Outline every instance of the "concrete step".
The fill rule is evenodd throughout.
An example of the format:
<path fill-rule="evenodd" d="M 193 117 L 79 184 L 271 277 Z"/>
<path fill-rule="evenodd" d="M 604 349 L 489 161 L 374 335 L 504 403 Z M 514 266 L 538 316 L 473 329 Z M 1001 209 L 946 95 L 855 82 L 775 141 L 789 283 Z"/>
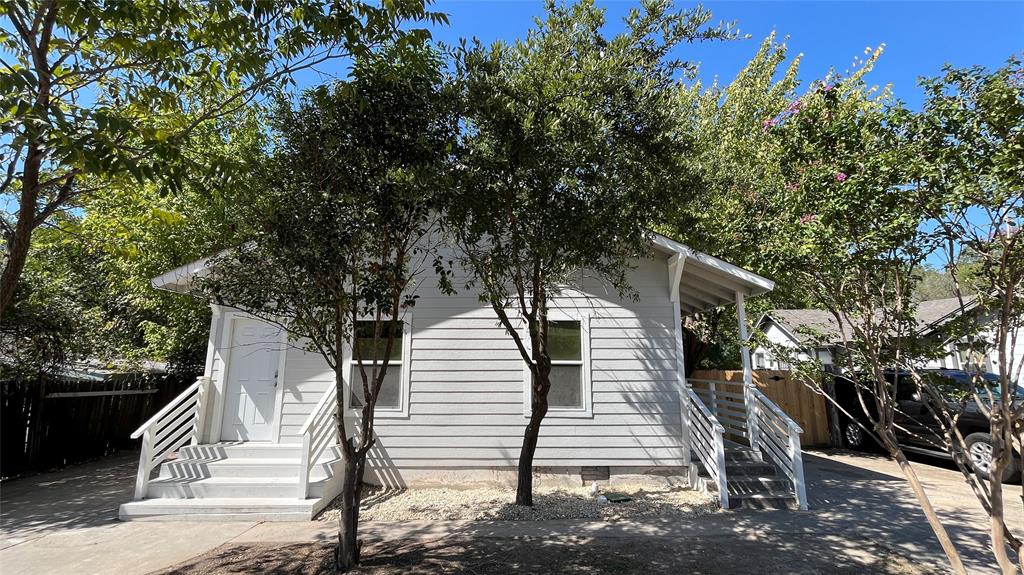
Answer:
<path fill-rule="evenodd" d="M 730 496 L 734 495 L 755 494 L 769 492 L 780 492 L 793 494 L 793 486 L 790 480 L 782 478 L 774 478 L 776 479 L 755 477 L 749 478 L 735 478 L 727 477 L 727 485 Z"/>
<path fill-rule="evenodd" d="M 275 444 L 251 442 L 243 443 L 224 443 L 208 445 L 191 445 L 182 447 L 178 454 L 179 458 L 211 461 L 232 458 L 291 458 L 297 461 L 301 458 L 301 452 L 302 448 L 300 444 Z M 330 446 L 324 450 L 321 459 L 327 458 L 332 459 L 341 457 L 340 446 Z"/>
<path fill-rule="evenodd" d="M 164 462 L 160 468 L 159 477 L 169 479 L 199 479 L 213 477 L 258 478 L 298 478 L 300 461 L 296 458 L 237 458 L 232 456 L 225 459 L 215 460 L 177 459 Z M 333 476 L 335 469 L 340 469 L 341 459 L 329 459 L 320 461 L 311 467 L 310 480 L 314 481 Z"/>
<path fill-rule="evenodd" d="M 119 507 L 119 519 L 124 520 L 143 520 L 148 519 L 171 520 L 248 521 L 308 521 L 324 506 L 328 503 L 319 498 L 300 500 L 296 498 L 220 498 L 198 499 L 171 499 L 160 498 L 128 502 Z"/>
<path fill-rule="evenodd" d="M 265 477 L 250 478 L 246 477 L 211 477 L 191 479 L 175 478 L 157 478 L 149 483 L 146 495 L 150 498 L 202 499 L 236 499 L 243 498 L 252 499 L 297 498 L 298 475 L 289 478 Z M 309 496 L 315 498 L 323 497 L 329 480 L 325 478 L 309 483 Z"/>
<path fill-rule="evenodd" d="M 734 509 L 775 510 L 783 509 L 798 510 L 799 506 L 795 497 L 790 492 L 762 492 L 764 493 L 742 494 L 734 495 L 730 494 L 729 499 L 729 508 Z"/>

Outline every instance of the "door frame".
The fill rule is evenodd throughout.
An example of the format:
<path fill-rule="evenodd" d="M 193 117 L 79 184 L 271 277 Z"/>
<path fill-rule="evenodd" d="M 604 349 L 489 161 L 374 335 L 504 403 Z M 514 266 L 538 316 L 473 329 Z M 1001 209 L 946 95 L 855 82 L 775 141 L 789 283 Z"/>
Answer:
<path fill-rule="evenodd" d="M 259 322 L 268 323 L 245 312 L 236 310 L 221 312 L 221 331 L 220 344 L 216 351 L 216 355 L 220 358 L 221 369 L 219 369 L 213 382 L 216 391 L 213 411 L 211 419 L 210 442 L 216 443 L 224 441 L 221 437 L 223 426 L 223 418 L 226 405 L 226 390 L 227 376 L 230 369 L 232 338 L 236 320 L 247 319 Z M 277 326 L 281 331 L 275 394 L 275 401 L 271 431 L 270 443 L 278 443 L 280 438 L 281 419 L 284 393 L 284 383 L 285 363 L 287 352 L 287 332 L 283 327 Z"/>

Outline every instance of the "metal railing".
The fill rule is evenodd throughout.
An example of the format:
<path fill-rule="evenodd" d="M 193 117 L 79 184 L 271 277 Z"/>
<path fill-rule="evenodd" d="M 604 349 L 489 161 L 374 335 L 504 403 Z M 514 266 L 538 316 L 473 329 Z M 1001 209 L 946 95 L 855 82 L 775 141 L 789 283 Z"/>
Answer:
<path fill-rule="evenodd" d="M 142 438 L 139 466 L 138 466 L 134 499 L 139 500 L 145 498 L 151 472 L 169 456 L 187 443 L 197 444 L 205 427 L 205 409 L 212 381 L 207 377 L 201 377 L 131 434 L 132 439 Z"/>
<path fill-rule="evenodd" d="M 335 385 L 331 385 L 324 393 L 300 429 L 302 440 L 301 458 L 297 496 L 301 499 L 307 499 L 309 492 L 309 478 L 311 470 L 325 450 L 338 442 L 337 424 L 334 417 L 337 411 L 337 390 Z"/>
<path fill-rule="evenodd" d="M 726 466 L 724 440 L 725 428 L 715 417 L 694 390 L 688 388 L 687 393 L 690 403 L 690 426 L 691 448 L 718 489 L 720 504 L 723 509 L 729 509 L 729 498 L 726 474 Z"/>

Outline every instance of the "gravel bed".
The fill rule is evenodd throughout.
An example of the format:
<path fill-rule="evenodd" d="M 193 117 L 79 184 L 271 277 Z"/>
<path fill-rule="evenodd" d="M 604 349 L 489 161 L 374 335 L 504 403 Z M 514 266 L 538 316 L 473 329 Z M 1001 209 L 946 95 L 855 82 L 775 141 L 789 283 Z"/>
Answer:
<path fill-rule="evenodd" d="M 533 508 L 514 506 L 515 489 L 498 487 L 463 489 L 428 488 L 418 489 L 395 489 L 373 488 L 365 493 L 361 506 L 360 519 L 370 521 L 449 520 L 537 520 L 574 519 L 615 520 L 629 518 L 668 516 L 692 516 L 708 514 L 718 510 L 715 500 L 708 495 L 693 490 L 676 487 L 653 487 L 649 485 L 617 485 L 601 492 L 629 494 L 632 501 L 617 503 L 599 503 L 592 494 L 589 487 L 569 488 L 535 488 Z M 320 513 L 317 519 L 321 521 L 336 521 L 339 517 L 340 496 Z"/>

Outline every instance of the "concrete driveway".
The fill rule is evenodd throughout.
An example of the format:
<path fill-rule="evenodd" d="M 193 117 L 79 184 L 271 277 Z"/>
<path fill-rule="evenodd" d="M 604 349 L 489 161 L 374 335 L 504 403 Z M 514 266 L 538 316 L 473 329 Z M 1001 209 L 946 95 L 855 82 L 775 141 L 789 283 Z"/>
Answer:
<path fill-rule="evenodd" d="M 370 540 L 434 539 L 447 536 L 472 537 L 593 537 L 636 540 L 637 544 L 650 537 L 715 543 L 715 547 L 729 550 L 729 541 L 769 540 L 773 554 L 786 553 L 795 561 L 821 551 L 807 540 L 827 542 L 830 555 L 822 559 L 836 565 L 862 562 L 867 551 L 885 547 L 924 565 L 943 566 L 946 561 L 896 465 L 882 456 L 826 451 L 804 453 L 811 512 L 723 512 L 682 524 L 671 520 L 609 523 L 572 521 L 528 522 L 447 522 L 363 523 L 363 533 Z M 117 505 L 130 498 L 137 458 L 130 454 L 3 484 L 0 492 L 0 573 L 6 575 L 55 572 L 141 574 L 171 566 L 225 544 L 331 541 L 336 533 L 334 524 L 307 522 L 290 523 L 149 521 L 117 522 Z M 914 464 L 972 573 L 994 572 L 986 531 L 987 518 L 956 470 L 919 459 Z M 1007 491 L 1009 521 L 1024 525 L 1019 486 Z M 756 565 L 756 558 L 736 563 L 734 573 L 744 572 L 739 563 Z"/>
<path fill-rule="evenodd" d="M 0 488 L 0 575 L 67 573 L 112 574 L 130 575 L 147 573 L 181 561 L 220 545 L 253 527 L 256 523 L 121 522 L 117 520 L 118 505 L 131 499 L 139 453 L 127 453 L 57 471 L 5 482 Z"/>

